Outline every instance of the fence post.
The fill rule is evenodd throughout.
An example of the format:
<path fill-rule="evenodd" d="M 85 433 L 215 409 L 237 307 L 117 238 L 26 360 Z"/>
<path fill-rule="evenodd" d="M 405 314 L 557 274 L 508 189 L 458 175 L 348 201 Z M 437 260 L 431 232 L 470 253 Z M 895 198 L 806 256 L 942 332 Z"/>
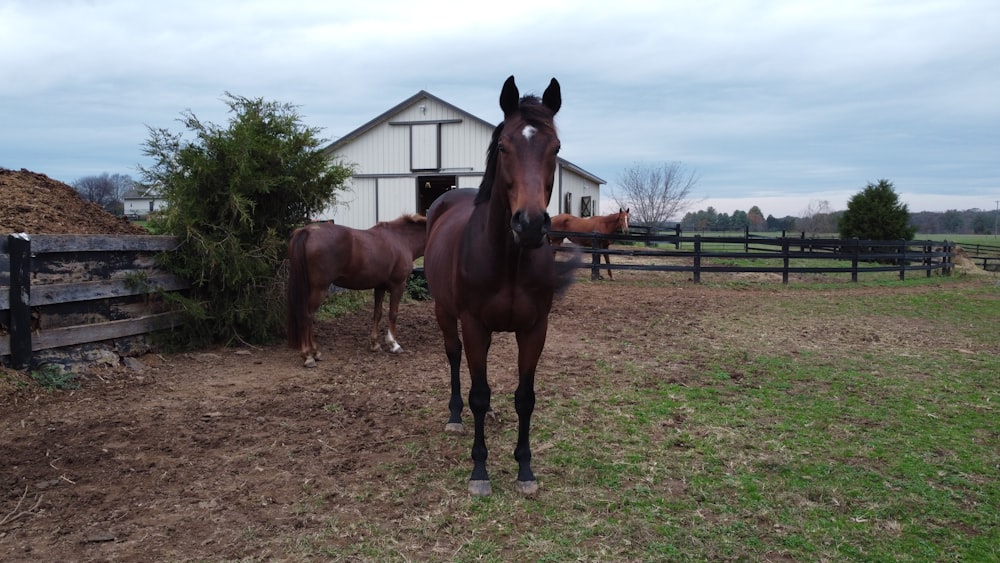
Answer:
<path fill-rule="evenodd" d="M 789 268 L 790 264 L 789 251 L 789 244 L 787 239 L 783 238 L 782 241 L 783 269 L 782 274 L 782 281 L 783 285 L 787 285 L 789 278 Z"/>
<path fill-rule="evenodd" d="M 695 235 L 693 265 L 693 282 L 700 285 L 701 261 L 701 235 Z"/>
<path fill-rule="evenodd" d="M 676 240 L 675 241 L 675 250 L 680 250 L 680 238 L 682 233 L 681 224 L 677 223 L 675 227 Z"/>
<path fill-rule="evenodd" d="M 598 235 L 595 231 L 591 236 L 592 261 L 591 268 L 591 280 L 595 281 L 600 279 L 600 256 L 598 253 Z"/>
<path fill-rule="evenodd" d="M 852 261 L 851 280 L 854 284 L 858 282 L 858 271 L 860 247 L 859 240 L 856 238 L 852 238 L 850 242 L 852 246 Z"/>
<path fill-rule="evenodd" d="M 907 264 L 906 259 L 906 241 L 900 241 L 900 245 L 897 250 L 897 254 L 900 254 L 899 263 L 900 266 L 899 277 L 900 282 L 905 280 L 905 273 Z"/>
<path fill-rule="evenodd" d="M 8 251 L 10 258 L 10 328 L 11 367 L 15 369 L 26 369 L 30 366 L 31 358 L 31 322 L 30 299 L 31 243 L 29 235 L 25 233 L 16 233 L 8 236 Z"/>
<path fill-rule="evenodd" d="M 749 253 L 749 238 L 750 234 L 748 225 L 744 225 L 744 253 Z"/>
<path fill-rule="evenodd" d="M 933 260 L 931 256 L 932 250 L 933 250 L 932 246 L 929 242 L 923 247 L 923 251 L 925 255 L 923 261 L 922 261 L 926 271 L 925 277 L 930 279 L 933 264 Z"/>

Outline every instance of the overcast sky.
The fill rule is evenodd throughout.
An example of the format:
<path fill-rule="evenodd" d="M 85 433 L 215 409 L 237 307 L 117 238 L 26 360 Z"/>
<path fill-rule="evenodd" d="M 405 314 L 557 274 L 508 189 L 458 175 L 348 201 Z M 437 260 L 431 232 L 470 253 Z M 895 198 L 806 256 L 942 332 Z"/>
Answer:
<path fill-rule="evenodd" d="M 502 119 L 497 100 L 503 81 L 513 73 L 522 92 L 541 93 L 552 76 L 562 83 L 563 105 L 557 119 L 565 158 L 608 182 L 601 194 L 606 207 L 622 171 L 635 165 L 678 161 L 698 175 L 693 211 L 711 206 L 726 214 L 758 205 L 765 215 L 797 215 L 826 201 L 831 210 L 845 209 L 848 198 L 879 178 L 889 178 L 911 212 L 977 208 L 994 210 L 1000 197 L 1000 4 L 997 0 L 803 1 L 496 2 L 393 1 L 144 1 L 0 0 L 0 167 L 32 170 L 65 182 L 105 172 L 137 178 L 149 126 L 184 131 L 177 119 L 188 109 L 204 121 L 224 125 L 228 119 L 223 93 L 294 104 L 308 126 L 321 128 L 323 137 L 332 142 L 422 89 L 492 123 Z"/>

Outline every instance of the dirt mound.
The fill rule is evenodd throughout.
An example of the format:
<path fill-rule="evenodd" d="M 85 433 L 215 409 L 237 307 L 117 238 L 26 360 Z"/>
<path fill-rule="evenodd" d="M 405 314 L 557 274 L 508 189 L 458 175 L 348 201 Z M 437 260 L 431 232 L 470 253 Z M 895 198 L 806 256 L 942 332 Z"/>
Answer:
<path fill-rule="evenodd" d="M 957 272 L 963 274 L 981 275 L 990 273 L 980 267 L 969 257 L 967 252 L 959 246 L 955 248 L 955 256 L 953 260 L 954 267 Z"/>
<path fill-rule="evenodd" d="M 131 223 L 126 219 L 109 213 L 96 204 L 86 201 L 70 186 L 41 174 L 22 169 L 18 171 L 0 168 L 0 235 L 21 232 L 32 234 L 110 234 L 114 235 L 149 234 L 143 227 Z"/>

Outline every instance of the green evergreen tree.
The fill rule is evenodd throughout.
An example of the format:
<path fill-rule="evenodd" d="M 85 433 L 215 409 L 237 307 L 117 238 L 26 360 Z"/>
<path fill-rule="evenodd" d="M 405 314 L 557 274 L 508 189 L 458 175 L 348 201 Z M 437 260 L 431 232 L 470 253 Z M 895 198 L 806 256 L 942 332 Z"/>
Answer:
<path fill-rule="evenodd" d="M 168 206 L 151 224 L 155 232 L 176 235 L 180 241 L 179 249 L 164 256 L 164 267 L 193 284 L 189 297 L 181 300 L 189 316 L 181 333 L 187 345 L 202 345 L 210 343 L 270 342 L 283 334 L 285 308 L 282 292 L 283 277 L 280 273 L 291 231 L 331 203 L 353 171 L 350 166 L 334 162 L 321 152 L 317 129 L 304 126 L 293 105 L 226 94 L 225 101 L 232 115 L 226 127 L 201 121 L 188 110 L 180 121 L 195 137 L 187 141 L 178 133 L 152 128 L 143 152 L 155 162 L 149 168 L 140 167 L 145 182 L 158 187 Z"/>
<path fill-rule="evenodd" d="M 847 209 L 841 216 L 838 222 L 840 237 L 844 239 L 855 238 L 867 240 L 911 240 L 916 233 L 916 229 L 910 225 L 907 205 L 900 202 L 891 182 L 885 179 L 880 179 L 877 184 L 869 183 L 865 189 L 850 198 Z"/>

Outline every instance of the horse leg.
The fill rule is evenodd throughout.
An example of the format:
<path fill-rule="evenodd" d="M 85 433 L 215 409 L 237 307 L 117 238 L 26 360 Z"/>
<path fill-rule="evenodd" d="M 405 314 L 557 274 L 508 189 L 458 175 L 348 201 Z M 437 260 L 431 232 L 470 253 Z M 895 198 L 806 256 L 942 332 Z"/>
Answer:
<path fill-rule="evenodd" d="M 538 492 L 538 484 L 531 468 L 530 425 L 535 403 L 534 381 L 537 364 L 543 349 L 547 332 L 547 321 L 542 321 L 531 330 L 517 332 L 519 381 L 515 394 L 515 408 L 518 415 L 518 440 L 513 455 L 519 466 L 517 479 L 515 484 L 517 492 L 528 497 Z"/>
<path fill-rule="evenodd" d="M 462 344 L 459 337 L 457 319 L 450 315 L 436 302 L 435 308 L 436 318 L 442 333 L 450 369 L 450 382 L 451 394 L 449 404 L 450 416 L 445 428 L 445 432 L 458 433 L 463 433 L 462 412 L 464 405 L 461 393 L 461 375 L 460 371 L 462 351 Z"/>
<path fill-rule="evenodd" d="M 487 358 L 492 336 L 489 330 L 475 323 L 463 323 L 463 337 L 465 344 L 466 357 L 471 375 L 471 383 L 469 395 L 469 406 L 474 418 L 474 436 L 471 454 L 473 462 L 473 469 L 469 482 L 469 492 L 474 496 L 490 496 L 491 486 L 486 465 L 488 451 L 485 439 L 485 420 L 491 404 L 491 391 L 487 378 Z"/>
<path fill-rule="evenodd" d="M 396 341 L 397 327 L 397 315 L 398 309 L 405 287 L 405 283 L 394 287 L 390 291 L 388 318 L 388 328 L 385 341 L 389 349 L 392 353 L 399 353 L 403 351 L 401 345 Z"/>
<path fill-rule="evenodd" d="M 305 335 L 301 345 L 301 352 L 304 362 L 304 366 L 310 368 L 317 367 L 317 361 L 321 360 L 321 355 L 316 344 L 314 326 L 315 322 L 315 313 L 322 303 L 326 296 L 327 288 L 311 288 L 308 304 L 308 314 L 307 314 Z"/>
<path fill-rule="evenodd" d="M 370 350 L 373 352 L 380 352 L 381 348 L 378 341 L 379 326 L 382 314 L 382 308 L 385 292 L 385 287 L 379 287 L 374 289 L 374 299 L 373 324 L 370 336 Z"/>

